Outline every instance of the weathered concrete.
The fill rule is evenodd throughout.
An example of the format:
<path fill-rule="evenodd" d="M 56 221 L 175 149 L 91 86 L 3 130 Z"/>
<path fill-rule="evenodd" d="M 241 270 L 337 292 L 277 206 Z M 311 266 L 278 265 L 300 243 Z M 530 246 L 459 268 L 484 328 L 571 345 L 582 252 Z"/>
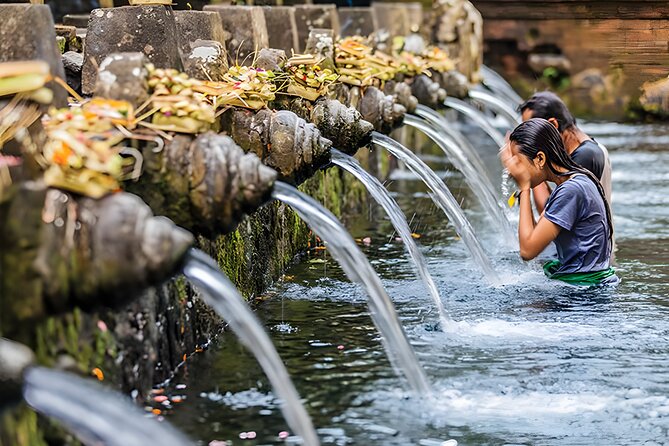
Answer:
<path fill-rule="evenodd" d="M 97 82 L 96 83 L 95 94 L 102 97 L 128 101 L 136 107 L 145 102 L 148 98 L 147 71 L 145 66 L 149 62 L 143 53 L 133 52 L 129 53 L 114 53 L 110 54 L 100 63 Z"/>
<path fill-rule="evenodd" d="M 87 28 L 90 18 L 90 14 L 68 14 L 63 17 L 63 24 L 69 26 L 73 26 L 77 28 Z"/>
<path fill-rule="evenodd" d="M 334 62 L 335 55 L 334 48 L 336 36 L 334 30 L 330 29 L 313 28 L 309 33 L 305 48 L 305 52 L 316 56 L 322 58 L 321 67 L 330 69 L 336 72 L 335 60 Z"/>
<path fill-rule="evenodd" d="M 269 43 L 266 23 L 264 14 L 261 7 L 253 6 L 208 5 L 203 10 L 218 13 L 223 23 L 223 28 L 231 34 L 230 38 L 226 43 L 226 47 L 231 64 L 251 65 L 253 61 L 253 56 L 255 52 L 262 48 L 268 47 Z"/>
<path fill-rule="evenodd" d="M 296 53 L 299 52 L 299 46 L 298 33 L 295 15 L 295 9 L 287 6 L 264 6 L 262 9 L 264 14 L 267 28 L 270 48 L 280 49 L 290 55 L 292 51 Z"/>
<path fill-rule="evenodd" d="M 294 6 L 298 35 L 298 43 L 301 52 L 305 47 L 311 30 L 316 29 L 332 29 L 335 35 L 339 34 L 340 26 L 338 13 L 334 4 L 328 4 L 312 5 L 306 4 L 304 5 L 298 5 Z"/>
<path fill-rule="evenodd" d="M 338 12 L 340 25 L 340 33 L 342 37 L 354 36 L 356 35 L 365 36 L 369 36 L 378 29 L 378 25 L 374 8 L 370 7 L 345 7 L 341 8 L 338 8 Z"/>
<path fill-rule="evenodd" d="M 483 56 L 483 23 L 481 15 L 469 0 L 435 0 L 429 18 L 426 22 L 426 27 L 429 32 L 429 41 L 446 50 L 451 57 L 456 61 L 456 68 L 467 77 L 470 82 L 478 82 L 480 78 L 480 68 Z"/>
<path fill-rule="evenodd" d="M 0 15 L 1 19 L 0 32 L 0 62 L 32 60 L 43 60 L 49 63 L 51 74 L 64 80 L 65 74 L 59 49 L 56 43 L 56 35 L 53 21 L 49 7 L 45 5 L 19 4 L 0 4 Z M 67 94 L 64 89 L 52 81 L 49 85 L 54 92 L 54 105 L 59 106 L 65 106 L 67 102 Z"/>
<path fill-rule="evenodd" d="M 197 40 L 190 43 L 190 51 L 187 53 L 182 53 L 184 67 L 184 71 L 192 78 L 204 80 L 221 81 L 228 70 L 228 59 L 227 52 L 223 44 L 217 41 L 209 40 Z"/>
<path fill-rule="evenodd" d="M 213 41 L 218 42 L 225 48 L 226 41 L 231 38 L 231 34 L 224 30 L 222 21 L 220 15 L 214 12 L 208 11 L 183 10 L 174 12 L 175 19 L 179 35 L 178 38 L 184 66 L 187 65 L 186 60 L 192 51 L 192 44 L 198 40 Z"/>
<path fill-rule="evenodd" d="M 260 49 L 256 62 L 256 67 L 266 70 L 278 71 L 281 70 L 281 66 L 286 62 L 287 58 L 285 51 L 281 49 L 270 48 Z"/>
<path fill-rule="evenodd" d="M 68 51 L 62 55 L 62 60 L 65 71 L 67 84 L 73 89 L 81 94 L 81 75 L 84 61 L 82 52 Z"/>
<path fill-rule="evenodd" d="M 97 76 L 97 67 L 109 54 L 121 52 L 142 52 L 157 68 L 182 68 L 176 23 L 172 8 L 163 6 L 127 6 L 118 8 L 104 9 L 97 9 L 92 12 L 86 39 L 85 52 L 85 59 L 82 77 L 82 90 L 86 94 L 94 93 Z"/>
<path fill-rule="evenodd" d="M 378 25 L 377 31 L 381 39 L 385 41 L 384 36 L 392 37 L 399 36 L 407 36 L 411 31 L 411 23 L 407 8 L 404 4 L 400 3 L 384 2 L 374 2 L 372 7 L 375 13 Z"/>

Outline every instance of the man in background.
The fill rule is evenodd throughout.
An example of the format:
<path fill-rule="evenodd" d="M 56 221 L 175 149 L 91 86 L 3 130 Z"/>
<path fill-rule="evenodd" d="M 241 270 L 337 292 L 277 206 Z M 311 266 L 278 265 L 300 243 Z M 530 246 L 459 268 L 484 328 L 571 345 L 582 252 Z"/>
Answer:
<path fill-rule="evenodd" d="M 544 118 L 553 124 L 561 135 L 566 151 L 576 163 L 592 172 L 600 181 L 604 189 L 607 202 L 611 206 L 611 166 L 607 149 L 602 145 L 598 143 L 577 127 L 575 119 L 561 99 L 553 93 L 546 91 L 536 93 L 519 107 L 523 121 L 533 118 Z M 551 192 L 549 186 L 545 183 L 533 189 L 535 204 L 539 213 L 543 212 L 545 204 Z"/>

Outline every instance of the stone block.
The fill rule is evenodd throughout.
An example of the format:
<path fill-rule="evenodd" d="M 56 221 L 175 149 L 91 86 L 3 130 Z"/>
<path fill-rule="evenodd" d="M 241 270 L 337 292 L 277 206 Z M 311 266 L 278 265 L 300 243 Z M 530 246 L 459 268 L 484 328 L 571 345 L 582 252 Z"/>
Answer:
<path fill-rule="evenodd" d="M 73 51 L 68 51 L 63 54 L 62 59 L 65 71 L 67 84 L 73 89 L 78 92 L 81 92 L 81 75 L 83 64 L 83 54 Z"/>
<path fill-rule="evenodd" d="M 68 14 L 63 17 L 63 24 L 67 26 L 73 26 L 77 28 L 87 28 L 90 17 L 90 14 Z"/>
<path fill-rule="evenodd" d="M 225 47 L 226 41 L 232 36 L 224 30 L 222 21 L 220 15 L 214 12 L 206 11 L 184 10 L 174 12 L 182 56 L 189 55 L 192 49 L 191 44 L 197 40 L 214 41 L 218 42 Z"/>
<path fill-rule="evenodd" d="M 51 74 L 65 80 L 65 74 L 59 49 L 56 40 L 55 26 L 49 7 L 45 5 L 21 4 L 0 4 L 0 17 L 2 17 L 0 28 L 0 62 L 30 60 L 43 60 L 49 64 Z M 52 81 L 49 86 L 54 90 L 54 105 L 59 106 L 65 106 L 67 102 L 67 94 L 62 88 Z"/>
<path fill-rule="evenodd" d="M 372 7 L 375 13 L 378 25 L 378 31 L 382 34 L 390 38 L 397 36 L 407 36 L 411 31 L 411 23 L 407 9 L 403 4 L 395 3 L 375 2 Z"/>
<path fill-rule="evenodd" d="M 97 75 L 97 65 L 109 55 L 113 53 L 124 52 L 141 52 L 158 68 L 171 68 L 182 69 L 182 64 L 179 49 L 177 27 L 172 8 L 163 6 L 127 6 L 123 7 L 104 9 L 97 9 L 92 12 L 88 28 L 85 47 L 85 59 L 82 77 L 82 89 L 85 95 L 94 92 Z"/>
<path fill-rule="evenodd" d="M 307 40 L 312 29 L 332 29 L 335 34 L 339 34 L 340 29 L 339 18 L 335 4 L 325 4 L 313 5 L 305 4 L 305 5 L 295 5 L 295 16 L 298 34 L 298 43 L 301 52 L 305 47 Z"/>
<path fill-rule="evenodd" d="M 287 58 L 285 51 L 280 49 L 270 48 L 260 49 L 256 62 L 256 67 L 266 70 L 277 71 L 281 70 L 281 66 L 286 62 Z"/>
<path fill-rule="evenodd" d="M 183 55 L 184 71 L 190 76 L 197 79 L 205 80 L 222 81 L 224 75 L 227 71 L 228 67 L 227 53 L 223 44 L 217 41 L 209 40 L 197 40 L 194 42 L 190 43 L 190 53 Z"/>
<path fill-rule="evenodd" d="M 335 71 L 334 54 L 335 35 L 333 29 L 321 29 L 315 28 L 310 31 L 306 44 L 305 52 L 317 56 L 323 60 L 320 64 L 323 68 L 328 68 Z"/>
<path fill-rule="evenodd" d="M 252 6 L 208 5 L 203 10 L 216 12 L 220 15 L 224 29 L 231 33 L 231 37 L 226 43 L 226 47 L 231 64 L 247 65 L 251 65 L 253 61 L 253 56 L 256 51 L 269 46 L 268 39 L 268 34 L 264 14 L 261 7 Z"/>
<path fill-rule="evenodd" d="M 340 36 L 345 37 L 358 35 L 363 36 L 368 36 L 375 32 L 378 27 L 375 11 L 372 7 L 346 7 L 344 8 L 339 8 L 338 11 L 340 26 Z"/>
<path fill-rule="evenodd" d="M 266 6 L 262 8 L 265 18 L 269 42 L 269 47 L 283 50 L 287 54 L 291 54 L 291 51 L 298 52 L 299 48 L 298 33 L 294 8 L 286 6 Z"/>
<path fill-rule="evenodd" d="M 147 73 L 145 67 L 147 60 L 143 53 L 118 53 L 111 54 L 103 60 L 100 66 L 95 89 L 95 95 L 117 100 L 124 100 L 129 102 L 136 106 L 140 105 L 148 99 Z"/>

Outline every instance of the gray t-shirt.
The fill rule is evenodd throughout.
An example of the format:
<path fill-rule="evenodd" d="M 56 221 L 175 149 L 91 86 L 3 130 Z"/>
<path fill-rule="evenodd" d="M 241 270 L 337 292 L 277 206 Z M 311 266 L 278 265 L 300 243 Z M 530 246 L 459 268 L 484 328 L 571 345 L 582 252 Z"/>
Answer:
<path fill-rule="evenodd" d="M 596 141 L 591 139 L 583 142 L 570 154 L 573 161 L 592 172 L 600 181 L 604 189 L 608 204 L 611 204 L 611 165 L 607 149 L 601 144 Z"/>
<path fill-rule="evenodd" d="M 555 241 L 561 267 L 555 272 L 560 273 L 590 272 L 606 270 L 609 266 L 610 255 L 609 230 L 604 202 L 598 190 L 593 181 L 583 174 L 576 174 L 570 179 L 557 186 L 550 196 L 545 207 L 544 217 L 562 228 Z"/>

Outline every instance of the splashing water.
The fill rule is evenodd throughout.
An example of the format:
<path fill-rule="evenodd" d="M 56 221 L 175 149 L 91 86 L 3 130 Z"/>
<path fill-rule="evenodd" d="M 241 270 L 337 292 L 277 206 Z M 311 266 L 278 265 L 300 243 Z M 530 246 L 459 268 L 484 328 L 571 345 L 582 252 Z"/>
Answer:
<path fill-rule="evenodd" d="M 385 135 L 374 131 L 372 140 L 374 144 L 383 147 L 396 157 L 405 163 L 415 174 L 419 176 L 431 190 L 433 200 L 447 216 L 464 242 L 470 253 L 488 281 L 492 283 L 499 283 L 499 276 L 493 267 L 489 258 L 481 246 L 469 222 L 455 199 L 448 188 L 428 166 L 413 153 L 401 144 Z"/>
<path fill-rule="evenodd" d="M 24 399 L 36 411 L 61 423 L 84 444 L 103 444 L 107 446 L 143 446 L 151 444 L 158 444 L 162 446 L 179 446 L 194 445 L 191 441 L 170 425 L 147 417 L 145 413 L 133 404 L 127 397 L 106 388 L 89 379 L 85 379 L 63 372 L 40 367 L 32 367 L 27 370 L 24 376 Z"/>
<path fill-rule="evenodd" d="M 501 148 L 505 143 L 505 138 L 489 121 L 488 117 L 470 104 L 459 99 L 449 97 L 444 101 L 444 105 L 457 111 L 471 120 L 478 126 Z"/>
<path fill-rule="evenodd" d="M 426 120 L 456 142 L 458 148 L 462 153 L 462 157 L 466 158 L 472 164 L 474 169 L 480 173 L 486 173 L 488 180 L 485 185 L 494 193 L 494 188 L 491 182 L 492 175 L 489 168 L 485 164 L 476 150 L 465 136 L 459 130 L 452 126 L 450 122 L 443 116 L 436 111 L 426 106 L 419 104 L 415 110 L 415 114 Z"/>
<path fill-rule="evenodd" d="M 514 108 L 509 105 L 508 103 L 497 97 L 482 89 L 473 89 L 469 91 L 469 98 L 479 101 L 483 103 L 495 112 L 503 116 L 508 122 L 510 126 L 514 127 L 521 123 L 521 120 Z"/>
<path fill-rule="evenodd" d="M 425 120 L 413 115 L 407 114 L 404 119 L 404 123 L 421 131 L 433 140 L 443 151 L 454 166 L 463 174 L 468 185 L 477 196 L 480 202 L 493 221 L 496 227 L 502 233 L 502 240 L 514 245 L 515 233 L 503 210 L 495 198 L 492 191 L 492 187 L 484 173 L 476 171 L 472 165 L 466 158 L 455 142 L 440 132 L 432 125 Z"/>
<path fill-rule="evenodd" d="M 401 209 L 379 180 L 364 170 L 356 159 L 335 149 L 332 153 L 332 162 L 344 169 L 356 177 L 366 188 L 372 196 L 385 210 L 398 234 L 402 239 L 409 254 L 413 260 L 419 276 L 423 281 L 431 296 L 439 314 L 440 320 L 445 329 L 453 323 L 448 316 L 445 310 L 436 285 L 428 269 L 426 260 L 417 245 L 412 236 L 411 230 Z"/>
<path fill-rule="evenodd" d="M 498 73 L 485 65 L 481 65 L 481 73 L 483 77 L 483 84 L 487 87 L 494 93 L 504 97 L 509 101 L 509 103 L 518 105 L 523 102 L 522 98 L 518 95 L 511 85 Z"/>
<path fill-rule="evenodd" d="M 274 392 L 283 402 L 281 409 L 287 422 L 294 432 L 301 437 L 305 445 L 319 445 L 320 443 L 309 416 L 301 402 L 298 394 L 282 361 L 262 325 L 234 285 L 221 271 L 213 259 L 199 250 L 191 249 L 187 255 L 182 274 L 202 291 L 205 302 L 227 321 L 240 340 L 254 355 L 270 381 Z"/>
<path fill-rule="evenodd" d="M 447 98 L 444 103 L 446 106 L 454 109 L 466 116 L 476 123 L 500 148 L 505 144 L 505 139 L 497 129 L 489 122 L 487 117 L 478 110 L 466 102 L 453 98 Z M 509 177 L 508 171 L 504 169 L 502 176 L 501 184 L 502 192 L 505 197 L 509 196 L 510 192 L 508 187 Z"/>
<path fill-rule="evenodd" d="M 370 312 L 375 325 L 381 334 L 383 343 L 390 360 L 397 371 L 402 371 L 413 391 L 426 395 L 431 393 L 430 385 L 410 343 L 402 327 L 392 302 L 388 296 L 380 280 L 367 259 L 346 230 L 337 219 L 317 201 L 288 184 L 276 181 L 274 188 L 273 197 L 291 206 L 312 229 L 326 244 L 328 250 L 339 263 L 350 280 L 363 286 L 367 293 Z"/>

